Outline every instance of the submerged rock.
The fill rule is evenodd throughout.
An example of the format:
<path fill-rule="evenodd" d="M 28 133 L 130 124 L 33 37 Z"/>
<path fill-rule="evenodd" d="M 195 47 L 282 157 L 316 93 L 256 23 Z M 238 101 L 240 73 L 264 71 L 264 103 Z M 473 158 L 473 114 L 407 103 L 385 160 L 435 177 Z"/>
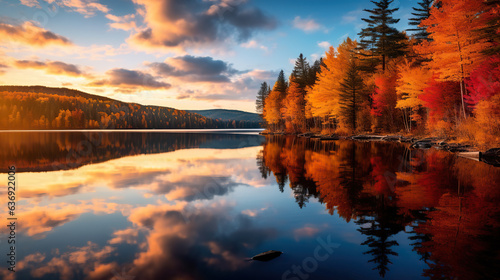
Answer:
<path fill-rule="evenodd" d="M 387 141 L 401 141 L 399 140 L 403 137 L 401 136 L 386 136 L 384 137 L 380 140 Z"/>
<path fill-rule="evenodd" d="M 338 140 L 340 139 L 339 136 L 335 135 L 332 135 L 328 136 L 324 136 L 319 139 L 323 141 L 328 140 Z"/>
<path fill-rule="evenodd" d="M 498 167 L 500 167 L 500 148 L 492 148 L 494 149 L 490 149 L 483 153 L 480 152 L 479 155 L 479 160 L 488 164 Z"/>
<path fill-rule="evenodd" d="M 433 143 L 429 141 L 419 141 L 414 143 L 409 147 L 413 148 L 424 149 L 428 149 L 432 147 L 433 145 Z"/>
<path fill-rule="evenodd" d="M 249 259 L 249 260 L 253 260 L 266 262 L 276 258 L 280 256 L 280 255 L 284 253 L 280 251 L 270 250 L 256 255 Z"/>
<path fill-rule="evenodd" d="M 351 139 L 356 140 L 380 140 L 385 136 L 373 135 L 355 135 L 357 136 L 352 136 Z"/>

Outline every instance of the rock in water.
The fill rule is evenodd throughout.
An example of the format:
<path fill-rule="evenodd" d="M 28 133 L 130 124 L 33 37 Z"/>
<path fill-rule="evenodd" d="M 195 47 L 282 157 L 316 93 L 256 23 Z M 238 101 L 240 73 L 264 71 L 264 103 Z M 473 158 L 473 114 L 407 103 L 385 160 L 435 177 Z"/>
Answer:
<path fill-rule="evenodd" d="M 500 167 L 500 148 L 494 148 L 487 151 L 483 153 L 479 152 L 479 157 L 480 161 L 482 161 L 488 164 L 498 167 Z"/>
<path fill-rule="evenodd" d="M 280 256 L 283 252 L 272 250 L 271 250 L 259 254 L 252 257 L 251 260 L 262 261 L 266 262 L 271 260 Z"/>

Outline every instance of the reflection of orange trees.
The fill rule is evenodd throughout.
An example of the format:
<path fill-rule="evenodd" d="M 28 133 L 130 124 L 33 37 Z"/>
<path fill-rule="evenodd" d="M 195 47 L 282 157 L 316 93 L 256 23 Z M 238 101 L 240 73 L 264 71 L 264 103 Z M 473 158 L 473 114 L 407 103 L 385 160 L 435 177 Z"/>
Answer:
<path fill-rule="evenodd" d="M 308 151 L 306 155 L 306 176 L 315 182 L 321 198 L 330 214 L 333 215 L 335 208 L 340 216 L 345 218 L 348 222 L 352 216 L 352 206 L 347 198 L 347 194 L 345 190 L 341 185 L 340 166 L 341 162 L 338 154 L 320 154 L 322 153 Z"/>
<path fill-rule="evenodd" d="M 456 157 L 445 152 L 434 150 L 407 150 L 404 146 L 397 144 L 338 141 L 328 144 L 321 141 L 276 137 L 268 138 L 263 151 L 267 156 L 263 162 L 274 172 L 282 172 L 283 177 L 289 176 L 292 188 L 306 180 L 313 181 L 318 196 L 331 215 L 336 210 L 339 216 L 348 221 L 355 219 L 366 239 L 363 245 L 370 247 L 366 254 L 372 255 L 371 261 L 382 277 L 390 269 L 391 255 L 397 255 L 394 246 L 398 245 L 393 236 L 407 228 L 414 249 L 430 267 L 423 272 L 432 279 L 447 279 L 457 277 L 465 279 L 494 279 L 500 272 L 495 265 L 499 262 L 497 239 L 500 232 L 500 207 L 497 203 L 500 199 L 500 169 L 482 163 Z"/>
<path fill-rule="evenodd" d="M 288 175 L 290 183 L 290 187 L 293 188 L 297 185 L 302 177 L 304 177 L 304 160 L 305 153 L 304 142 L 294 137 L 292 138 L 288 137 L 282 150 L 280 155 L 281 161 Z"/>
<path fill-rule="evenodd" d="M 283 192 L 284 185 L 286 180 L 286 171 L 281 161 L 281 153 L 282 145 L 277 141 L 281 138 L 272 138 L 269 142 L 265 144 L 263 152 L 264 163 L 268 168 L 274 175 L 279 186 L 281 191 Z"/>
<path fill-rule="evenodd" d="M 453 158 L 445 155 L 445 153 L 437 151 L 429 151 L 424 155 L 422 151 L 415 151 L 416 155 L 412 159 L 412 163 L 419 163 L 420 166 L 416 166 L 411 172 L 400 172 L 396 173 L 397 179 L 403 182 L 400 187 L 395 189 L 398 199 L 398 205 L 400 209 L 400 213 L 404 213 L 409 216 L 413 210 L 430 209 L 435 207 L 442 196 L 456 186 L 456 180 L 453 173 L 449 171 L 449 166 L 453 165 Z"/>
<path fill-rule="evenodd" d="M 9 164 L 15 164 L 19 172 L 32 171 L 47 171 L 73 169 L 91 163 L 97 163 L 120 157 L 134 155 L 168 152 L 180 149 L 191 148 L 196 148 L 205 143 L 212 143 L 219 141 L 223 143 L 227 142 L 231 144 L 250 143 L 257 143 L 258 136 L 224 134 L 170 133 L 166 134 L 160 133 L 121 133 L 77 132 L 68 133 L 51 132 L 29 133 L 21 132 L 19 133 L 8 133 L 8 137 L 0 137 L 0 146 L 4 148 L 0 150 L 0 172 L 5 172 Z"/>
<path fill-rule="evenodd" d="M 427 169 L 415 174 L 416 180 L 409 185 L 413 190 L 407 190 L 399 204 L 404 207 L 416 209 L 428 208 L 432 208 L 436 210 L 428 212 L 426 220 L 415 226 L 414 230 L 419 236 L 431 236 L 420 245 L 415 247 L 421 255 L 427 255 L 429 267 L 424 274 L 432 279 L 442 279 L 442 274 L 463 279 L 494 279 L 500 271 L 494 264 L 499 262 L 497 239 L 500 227 L 499 217 L 500 209 L 498 202 L 500 198 L 500 189 L 496 186 L 500 180 L 500 169 L 481 163 L 459 158 L 454 161 L 450 156 L 447 161 L 441 154 L 434 152 L 426 156 Z M 415 196 L 414 201 L 410 202 L 410 192 Z"/>

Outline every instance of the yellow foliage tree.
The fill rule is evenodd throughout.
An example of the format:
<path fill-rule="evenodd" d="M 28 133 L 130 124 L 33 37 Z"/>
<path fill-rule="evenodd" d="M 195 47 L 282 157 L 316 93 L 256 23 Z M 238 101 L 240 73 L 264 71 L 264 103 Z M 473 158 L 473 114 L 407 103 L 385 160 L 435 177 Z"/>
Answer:
<path fill-rule="evenodd" d="M 399 76 L 397 82 L 398 86 L 396 88 L 398 98 L 396 108 L 400 108 L 403 112 L 405 123 L 407 130 L 411 130 L 411 121 L 420 121 L 420 115 L 416 114 L 421 105 L 423 107 L 423 102 L 419 97 L 427 85 L 427 83 L 432 76 L 432 72 L 427 69 L 420 67 L 413 67 L 411 62 L 406 59 L 403 63 L 398 66 Z"/>

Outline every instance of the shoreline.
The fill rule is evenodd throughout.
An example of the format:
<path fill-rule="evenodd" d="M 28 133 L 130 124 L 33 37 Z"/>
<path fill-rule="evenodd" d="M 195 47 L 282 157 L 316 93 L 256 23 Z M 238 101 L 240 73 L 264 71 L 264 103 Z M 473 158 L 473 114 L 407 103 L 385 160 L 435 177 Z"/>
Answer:
<path fill-rule="evenodd" d="M 439 137 L 409 136 L 389 134 L 385 135 L 371 134 L 361 134 L 346 136 L 332 134 L 306 133 L 299 134 L 295 133 L 271 132 L 264 130 L 258 134 L 265 136 L 293 136 L 308 139 L 315 139 L 321 141 L 349 140 L 354 141 L 364 141 L 369 142 L 373 141 L 382 142 L 397 142 L 410 144 L 410 149 L 427 149 L 434 148 L 451 153 L 461 157 L 490 164 L 499 167 L 500 155 L 497 150 L 500 150 L 495 147 L 488 147 L 483 151 L 476 145 L 468 143 L 460 143 L 456 140 L 445 137 Z M 490 154 L 494 154 L 492 159 Z"/>

